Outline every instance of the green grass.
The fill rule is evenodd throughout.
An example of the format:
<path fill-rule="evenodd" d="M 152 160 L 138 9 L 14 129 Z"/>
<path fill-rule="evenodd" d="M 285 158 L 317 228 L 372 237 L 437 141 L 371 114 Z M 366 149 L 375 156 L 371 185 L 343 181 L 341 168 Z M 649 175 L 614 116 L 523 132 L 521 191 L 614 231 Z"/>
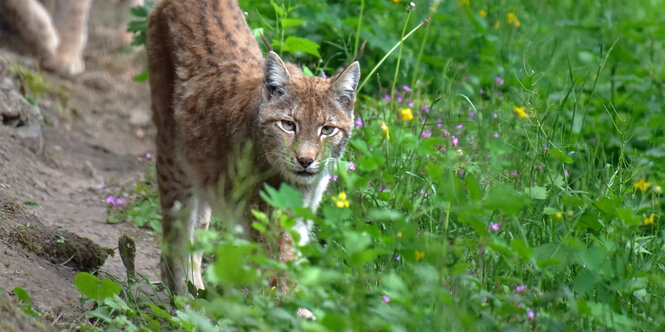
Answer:
<path fill-rule="evenodd" d="M 361 63 L 366 80 L 355 107 L 360 121 L 344 159 L 355 163 L 352 171 L 344 161 L 316 216 L 300 208 L 299 194 L 285 187 L 267 192 L 268 201 L 279 210 L 271 215 L 256 213 L 255 228 L 273 235 L 275 226 L 289 227 L 299 215 L 316 221 L 318 241 L 303 248 L 299 264 L 276 262 L 260 245 L 238 239 L 227 232 L 200 232 L 197 244 L 209 256 L 208 291 L 194 299 L 177 299 L 175 306 L 153 300 L 138 300 L 117 289 L 95 300 L 106 315 L 95 322 L 100 329 L 213 331 L 222 330 L 396 331 L 447 330 L 659 330 L 665 327 L 663 200 L 665 146 L 664 131 L 665 30 L 662 1 L 531 1 L 441 1 L 438 8 L 423 2 L 407 13 L 405 3 L 352 1 L 282 3 L 244 0 L 251 26 L 262 30 L 289 60 L 307 65 L 313 74 L 332 74 L 354 57 L 362 40 L 369 41 Z M 299 289 L 288 296 L 269 289 L 266 279 L 276 272 L 298 282 Z M 319 319 L 307 322 L 294 316 L 297 307 L 310 308 Z M 313 52 L 311 44 L 289 44 L 288 35 L 306 38 L 320 46 Z M 429 16 L 430 20 L 401 43 L 400 39 Z"/>

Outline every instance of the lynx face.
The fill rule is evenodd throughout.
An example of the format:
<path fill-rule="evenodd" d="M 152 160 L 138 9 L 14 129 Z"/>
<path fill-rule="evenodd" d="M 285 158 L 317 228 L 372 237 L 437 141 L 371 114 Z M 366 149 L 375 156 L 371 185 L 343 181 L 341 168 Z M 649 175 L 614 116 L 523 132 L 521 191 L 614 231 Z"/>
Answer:
<path fill-rule="evenodd" d="M 293 184 L 308 185 L 316 182 L 327 175 L 329 161 L 341 156 L 351 134 L 353 126 L 353 106 L 355 99 L 355 90 L 359 77 L 359 65 L 354 63 L 338 76 L 330 79 L 292 75 L 276 54 L 272 53 L 266 58 L 263 94 L 263 102 L 259 112 L 260 127 L 263 131 L 262 152 L 265 158 L 280 174 L 283 178 Z"/>

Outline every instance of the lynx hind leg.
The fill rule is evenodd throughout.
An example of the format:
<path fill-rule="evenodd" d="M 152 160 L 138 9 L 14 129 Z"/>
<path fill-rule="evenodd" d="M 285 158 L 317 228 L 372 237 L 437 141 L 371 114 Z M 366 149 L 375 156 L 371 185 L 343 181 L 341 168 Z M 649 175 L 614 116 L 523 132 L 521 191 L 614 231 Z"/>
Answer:
<path fill-rule="evenodd" d="M 21 37 L 26 44 L 32 49 L 40 59 L 46 59 L 52 57 L 55 53 L 60 42 L 57 32 L 50 15 L 45 7 L 36 0 L 4 0 L 4 3 L 0 7 L 7 12 L 2 16 L 11 24 Z"/>
<path fill-rule="evenodd" d="M 83 52 L 87 37 L 87 24 L 91 0 L 60 0 L 55 2 L 53 12 L 53 18 L 58 34 L 60 38 L 60 42 L 53 56 L 46 59 L 42 62 L 44 68 L 51 70 L 65 76 L 73 76 L 81 73 L 85 70 L 85 65 L 83 59 Z"/>

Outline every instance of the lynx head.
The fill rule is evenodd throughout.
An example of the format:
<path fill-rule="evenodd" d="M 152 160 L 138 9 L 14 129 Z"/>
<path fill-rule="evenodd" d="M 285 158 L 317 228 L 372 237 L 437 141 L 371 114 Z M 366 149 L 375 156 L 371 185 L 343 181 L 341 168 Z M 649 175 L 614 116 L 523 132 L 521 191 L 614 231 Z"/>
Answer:
<path fill-rule="evenodd" d="M 259 124 L 262 131 L 261 140 L 262 154 L 267 162 L 287 181 L 297 185 L 308 185 L 314 183 L 320 174 L 327 172 L 327 165 L 333 159 L 341 156 L 351 134 L 353 126 L 353 109 L 360 72 L 358 62 L 354 62 L 338 75 L 329 79 L 303 76 L 296 68 L 290 70 L 275 52 L 270 52 L 265 59 L 262 96 L 263 100 L 259 112 Z"/>

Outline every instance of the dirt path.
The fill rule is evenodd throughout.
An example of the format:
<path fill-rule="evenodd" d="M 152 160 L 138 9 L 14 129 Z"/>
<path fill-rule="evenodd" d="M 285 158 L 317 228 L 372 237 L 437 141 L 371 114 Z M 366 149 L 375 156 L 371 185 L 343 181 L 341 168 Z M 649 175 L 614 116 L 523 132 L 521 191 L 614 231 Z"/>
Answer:
<path fill-rule="evenodd" d="M 74 80 L 66 80 L 40 72 L 47 91 L 36 98 L 38 106 L 30 106 L 23 95 L 30 85 L 21 70 L 35 68 L 31 59 L 15 54 L 16 48 L 6 48 L 6 42 L 0 44 L 0 108 L 3 101 L 19 111 L 17 118 L 6 116 L 0 123 L 0 286 L 10 291 L 15 287 L 23 287 L 29 292 L 37 309 L 66 321 L 74 319 L 82 312 L 78 292 L 73 285 L 73 278 L 77 271 L 67 266 L 38 257 L 7 238 L 9 228 L 23 225 L 41 223 L 58 227 L 88 238 L 105 248 L 116 248 L 118 238 L 124 234 L 132 236 L 137 244 L 137 271 L 153 279 L 157 278 L 159 253 L 157 237 L 154 233 L 126 224 L 109 224 L 105 222 L 106 211 L 105 194 L 100 189 L 102 182 L 112 191 L 141 180 L 147 164 L 145 154 L 152 151 L 153 130 L 149 118 L 149 100 L 147 83 L 135 83 L 131 78 L 143 71 L 144 55 L 141 51 L 116 48 L 114 39 L 119 35 L 110 26 L 119 26 L 119 16 L 113 2 L 95 1 L 92 10 L 88 46 L 85 53 L 87 72 Z M 118 254 L 108 258 L 100 270 L 122 279 L 125 271 Z"/>

